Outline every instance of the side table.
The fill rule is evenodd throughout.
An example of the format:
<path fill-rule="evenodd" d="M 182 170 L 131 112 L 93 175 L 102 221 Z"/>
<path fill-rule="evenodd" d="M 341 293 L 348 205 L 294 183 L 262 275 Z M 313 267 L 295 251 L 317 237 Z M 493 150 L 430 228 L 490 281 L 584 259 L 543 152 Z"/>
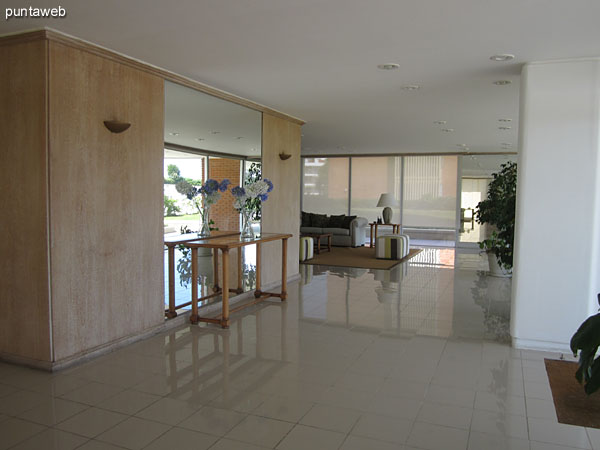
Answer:
<path fill-rule="evenodd" d="M 388 226 L 392 227 L 392 234 L 401 234 L 401 224 L 382 224 L 375 222 L 369 223 L 370 227 L 370 248 L 373 248 L 375 246 L 375 242 L 377 238 L 378 228 L 384 226 Z"/>

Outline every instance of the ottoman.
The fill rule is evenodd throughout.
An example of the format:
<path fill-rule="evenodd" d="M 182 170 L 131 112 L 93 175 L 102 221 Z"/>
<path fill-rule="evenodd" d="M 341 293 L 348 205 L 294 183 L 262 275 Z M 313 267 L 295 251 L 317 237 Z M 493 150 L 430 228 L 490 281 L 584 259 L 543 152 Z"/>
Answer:
<path fill-rule="evenodd" d="M 299 256 L 300 262 L 313 258 L 314 245 L 314 241 L 312 237 L 301 237 L 300 240 Z"/>
<path fill-rule="evenodd" d="M 408 235 L 384 235 L 382 236 L 378 236 L 376 242 L 376 258 L 382 259 L 400 260 L 409 254 L 410 239 Z"/>

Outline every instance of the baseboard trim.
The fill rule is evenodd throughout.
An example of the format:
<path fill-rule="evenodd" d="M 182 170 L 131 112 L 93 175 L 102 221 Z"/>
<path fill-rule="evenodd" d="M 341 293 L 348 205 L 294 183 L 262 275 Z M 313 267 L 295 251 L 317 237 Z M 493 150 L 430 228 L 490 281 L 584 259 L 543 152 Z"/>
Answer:
<path fill-rule="evenodd" d="M 533 350 L 549 352 L 556 352 L 568 354 L 570 355 L 571 353 L 570 347 L 568 343 L 548 341 L 535 340 L 529 339 L 522 339 L 514 337 L 512 339 L 512 346 L 517 349 L 524 350 Z"/>

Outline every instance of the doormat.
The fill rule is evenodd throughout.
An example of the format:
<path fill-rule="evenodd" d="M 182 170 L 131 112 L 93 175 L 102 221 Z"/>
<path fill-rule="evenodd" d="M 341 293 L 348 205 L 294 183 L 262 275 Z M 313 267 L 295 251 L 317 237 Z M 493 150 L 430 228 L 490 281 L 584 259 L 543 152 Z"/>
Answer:
<path fill-rule="evenodd" d="M 558 360 L 544 359 L 547 373 L 549 380 L 558 421 L 561 423 L 587 427 L 600 428 L 600 391 L 588 396 L 585 394 L 583 386 L 576 380 L 575 375 L 579 365 L 575 362 Z"/>

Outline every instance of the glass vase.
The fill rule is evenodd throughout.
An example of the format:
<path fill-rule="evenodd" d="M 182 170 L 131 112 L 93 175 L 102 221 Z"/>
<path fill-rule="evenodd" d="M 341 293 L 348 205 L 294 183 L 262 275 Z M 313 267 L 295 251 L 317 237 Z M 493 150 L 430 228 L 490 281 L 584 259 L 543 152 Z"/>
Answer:
<path fill-rule="evenodd" d="M 209 206 L 208 208 L 207 206 L 200 210 L 200 226 L 198 234 L 198 237 L 208 237 L 210 236 L 209 213 Z"/>
<path fill-rule="evenodd" d="M 245 208 L 241 210 L 242 218 L 242 227 L 240 235 L 242 239 L 254 239 L 255 235 L 252 229 L 251 223 L 252 211 Z"/>

